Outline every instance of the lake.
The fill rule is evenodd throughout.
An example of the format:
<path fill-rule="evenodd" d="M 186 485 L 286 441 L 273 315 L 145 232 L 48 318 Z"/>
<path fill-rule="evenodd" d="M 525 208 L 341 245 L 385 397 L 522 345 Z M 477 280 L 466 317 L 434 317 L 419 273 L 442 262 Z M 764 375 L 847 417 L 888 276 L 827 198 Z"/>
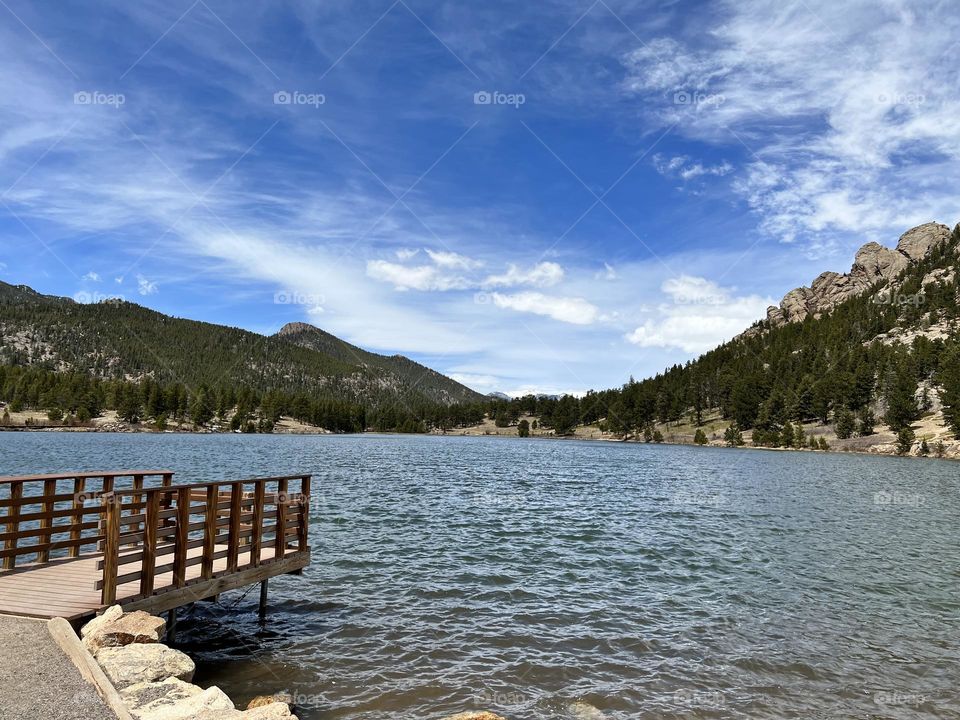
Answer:
<path fill-rule="evenodd" d="M 301 719 L 439 718 L 464 710 L 489 709 L 514 720 L 560 718 L 952 718 L 959 717 L 960 623 L 960 465 L 946 461 L 597 442 L 413 436 L 146 435 L 83 433 L 0 433 L 0 474 L 90 469 L 171 468 L 181 482 L 308 472 L 314 475 L 311 538 L 313 565 L 301 576 L 271 580 L 269 618 L 257 621 L 257 591 L 231 593 L 182 613 L 179 644 L 198 661 L 198 683 L 220 685 L 239 705 L 256 694 L 285 690 L 296 696 Z"/>

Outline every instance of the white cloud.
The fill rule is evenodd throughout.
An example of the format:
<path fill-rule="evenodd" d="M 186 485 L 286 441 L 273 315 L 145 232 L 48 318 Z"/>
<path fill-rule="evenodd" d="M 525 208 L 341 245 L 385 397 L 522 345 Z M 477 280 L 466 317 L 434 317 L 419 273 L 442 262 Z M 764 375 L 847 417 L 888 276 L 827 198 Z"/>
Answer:
<path fill-rule="evenodd" d="M 410 266 L 381 260 L 372 260 L 367 262 L 367 275 L 376 280 L 391 283 L 397 290 L 444 291 L 469 288 L 472 284 L 463 276 L 446 274 L 443 268 L 433 265 Z"/>
<path fill-rule="evenodd" d="M 492 375 L 452 372 L 451 372 L 447 376 L 479 392 L 488 393 L 497 390 L 502 381 L 497 377 Z"/>
<path fill-rule="evenodd" d="M 396 257 L 402 261 L 405 261 L 413 258 L 420 252 L 419 249 L 402 248 L 395 251 Z"/>
<path fill-rule="evenodd" d="M 669 298 L 670 302 L 659 304 L 655 318 L 649 319 L 624 337 L 627 341 L 642 347 L 678 348 L 688 353 L 704 352 L 731 338 L 762 317 L 773 300 L 755 295 L 735 296 L 733 288 L 724 288 L 705 278 L 685 275 L 663 281 L 661 289 Z"/>
<path fill-rule="evenodd" d="M 492 293 L 490 297 L 497 307 L 522 312 L 546 316 L 562 322 L 580 325 L 588 325 L 597 321 L 600 316 L 598 308 L 582 298 L 572 298 L 548 296 L 541 293 L 529 291 L 511 294 Z"/>
<path fill-rule="evenodd" d="M 100 282 L 101 278 L 99 274 L 93 271 L 90 271 L 84 275 L 81 279 L 93 282 Z"/>
<path fill-rule="evenodd" d="M 953 188 L 960 179 L 960 79 L 955 42 L 960 29 L 960 14 L 926 9 L 920 12 L 901 2 L 811 0 L 787 6 L 774 0 L 728 0 L 716 6 L 720 16 L 697 46 L 661 37 L 626 55 L 626 92 L 644 97 L 644 108 L 662 124 L 672 124 L 689 137 L 718 146 L 742 148 L 748 159 L 745 170 L 732 186 L 761 218 L 762 230 L 782 240 L 824 243 L 831 233 L 901 232 L 910 225 L 936 218 L 952 221 L 960 212 Z M 712 167 L 682 156 L 662 161 L 657 169 L 686 179 L 730 172 L 723 164 Z"/>
<path fill-rule="evenodd" d="M 607 262 L 604 262 L 604 270 L 596 273 L 595 272 L 594 279 L 599 280 L 611 281 L 620 278 L 615 268 Z"/>
<path fill-rule="evenodd" d="M 468 270 L 481 267 L 483 263 L 460 254 L 448 251 L 438 251 L 426 249 L 426 253 L 437 266 L 444 268 L 452 268 Z"/>
<path fill-rule="evenodd" d="M 701 162 L 692 162 L 688 156 L 676 156 L 668 160 L 658 154 L 654 159 L 654 165 L 659 173 L 666 176 L 677 177 L 685 181 L 695 179 L 702 176 L 723 176 L 731 173 L 734 169 L 730 162 L 724 161 L 715 165 L 705 165 Z"/>
<path fill-rule="evenodd" d="M 138 293 L 143 296 L 149 296 L 157 293 L 159 289 L 157 283 L 146 278 L 145 276 L 138 274 L 137 279 Z"/>
<path fill-rule="evenodd" d="M 541 262 L 527 270 L 523 270 L 513 263 L 509 264 L 506 273 L 488 276 L 483 282 L 483 287 L 514 287 L 519 286 L 548 287 L 558 284 L 564 277 L 564 270 L 559 264 L 552 262 Z"/>

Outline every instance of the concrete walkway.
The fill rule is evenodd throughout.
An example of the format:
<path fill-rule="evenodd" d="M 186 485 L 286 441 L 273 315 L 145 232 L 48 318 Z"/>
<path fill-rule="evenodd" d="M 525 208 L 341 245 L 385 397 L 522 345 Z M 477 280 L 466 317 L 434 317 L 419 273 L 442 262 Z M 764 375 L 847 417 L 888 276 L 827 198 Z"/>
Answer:
<path fill-rule="evenodd" d="M 45 621 L 0 615 L 0 720 L 116 720 L 116 716 L 101 700 L 93 686 L 87 683 L 50 635 Z"/>

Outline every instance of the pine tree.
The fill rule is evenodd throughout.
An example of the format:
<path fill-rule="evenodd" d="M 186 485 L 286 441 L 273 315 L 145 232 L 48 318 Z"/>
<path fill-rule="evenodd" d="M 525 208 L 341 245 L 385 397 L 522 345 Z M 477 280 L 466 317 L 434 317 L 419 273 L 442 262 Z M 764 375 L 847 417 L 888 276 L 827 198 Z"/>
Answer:
<path fill-rule="evenodd" d="M 697 428 L 694 438 L 694 442 L 698 445 L 706 445 L 708 441 L 707 437 L 705 433 L 702 428 Z"/>
<path fill-rule="evenodd" d="M 848 439 L 852 436 L 854 428 L 854 419 L 852 413 L 846 407 L 842 406 L 835 411 L 835 432 L 838 439 Z"/>
<path fill-rule="evenodd" d="M 724 440 L 728 446 L 737 447 L 744 445 L 744 441 L 741 430 L 735 424 L 731 424 L 724 432 Z"/>

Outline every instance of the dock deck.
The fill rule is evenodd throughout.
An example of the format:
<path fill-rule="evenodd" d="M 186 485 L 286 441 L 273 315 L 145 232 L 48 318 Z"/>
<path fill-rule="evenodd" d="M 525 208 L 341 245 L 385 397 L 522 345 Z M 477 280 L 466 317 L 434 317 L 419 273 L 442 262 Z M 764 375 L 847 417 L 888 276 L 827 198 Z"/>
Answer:
<path fill-rule="evenodd" d="M 113 604 L 158 613 L 276 576 L 299 571 L 310 563 L 308 536 L 310 475 L 175 485 L 171 471 L 120 471 L 0 478 L 0 560 L 0 613 L 35 618 L 63 617 L 76 624 Z"/>

